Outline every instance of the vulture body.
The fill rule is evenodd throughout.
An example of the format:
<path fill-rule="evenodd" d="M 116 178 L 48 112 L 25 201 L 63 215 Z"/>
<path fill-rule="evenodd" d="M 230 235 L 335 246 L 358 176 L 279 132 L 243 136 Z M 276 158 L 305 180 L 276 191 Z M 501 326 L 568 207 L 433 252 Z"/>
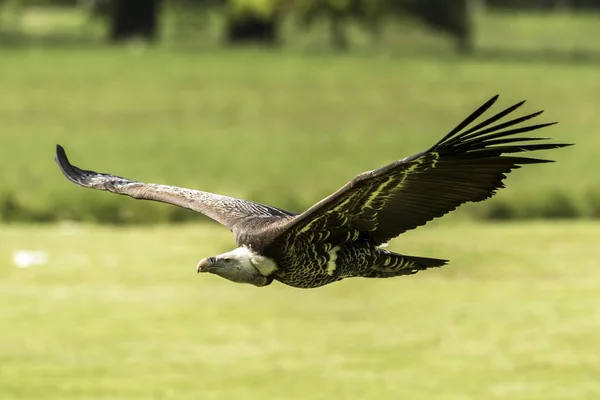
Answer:
<path fill-rule="evenodd" d="M 525 102 L 520 102 L 480 122 L 475 121 L 497 101 L 496 95 L 477 109 L 455 128 L 427 150 L 357 176 L 337 191 L 299 215 L 271 206 L 201 191 L 156 184 L 149 184 L 107 174 L 80 169 L 70 164 L 63 148 L 57 144 L 56 161 L 65 176 L 77 185 L 143 199 L 163 202 L 191 209 L 212 218 L 232 231 L 235 236 L 238 247 L 232 251 L 203 259 L 197 265 L 197 272 L 209 272 L 235 282 L 264 286 L 275 280 L 298 288 L 313 288 L 351 277 L 383 278 L 413 274 L 426 269 L 446 264 L 447 260 L 395 254 L 382 248 L 390 239 L 444 215 L 464 203 L 482 201 L 494 195 L 509 172 L 524 165 L 551 162 L 547 160 L 513 155 L 522 152 L 561 148 L 569 144 L 540 143 L 547 138 L 519 136 L 522 133 L 533 131 L 554 123 L 520 126 L 523 122 L 538 116 L 541 111 L 500 122 Z"/>

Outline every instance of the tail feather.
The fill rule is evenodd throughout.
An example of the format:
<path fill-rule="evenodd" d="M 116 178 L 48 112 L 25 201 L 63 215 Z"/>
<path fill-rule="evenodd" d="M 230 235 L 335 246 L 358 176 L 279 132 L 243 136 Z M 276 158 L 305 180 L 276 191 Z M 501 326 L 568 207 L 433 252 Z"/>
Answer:
<path fill-rule="evenodd" d="M 391 252 L 386 250 L 380 249 L 380 263 L 376 266 L 372 268 L 363 276 L 369 278 L 386 278 L 405 275 L 411 275 L 430 268 L 436 268 L 441 267 L 447 264 L 448 260 L 423 257 L 413 256 L 409 256 Z"/>

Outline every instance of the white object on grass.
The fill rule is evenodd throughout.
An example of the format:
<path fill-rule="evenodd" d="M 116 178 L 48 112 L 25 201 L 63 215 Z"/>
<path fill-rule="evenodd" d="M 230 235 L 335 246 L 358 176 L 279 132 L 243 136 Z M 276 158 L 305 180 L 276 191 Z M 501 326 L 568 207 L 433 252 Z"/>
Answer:
<path fill-rule="evenodd" d="M 15 251 L 13 254 L 13 261 L 15 265 L 19 268 L 27 268 L 31 266 L 38 265 L 43 265 L 47 263 L 48 258 L 46 253 L 42 251 L 34 251 L 22 250 L 20 251 Z"/>

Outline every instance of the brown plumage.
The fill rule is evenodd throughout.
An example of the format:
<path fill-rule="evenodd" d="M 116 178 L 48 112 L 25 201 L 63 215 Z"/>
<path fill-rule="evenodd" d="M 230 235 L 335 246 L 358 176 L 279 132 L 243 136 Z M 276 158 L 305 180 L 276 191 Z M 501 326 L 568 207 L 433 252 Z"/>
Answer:
<path fill-rule="evenodd" d="M 412 274 L 424 269 L 445 265 L 446 260 L 408 256 L 390 252 L 378 247 L 396 236 L 422 225 L 455 209 L 463 203 L 482 201 L 494 195 L 510 171 L 525 165 L 551 161 L 514 155 L 515 153 L 561 148 L 569 144 L 539 143 L 547 138 L 517 136 L 554 124 L 550 123 L 516 127 L 521 123 L 538 116 L 539 112 L 500 122 L 525 102 L 521 102 L 469 127 L 499 99 L 495 96 L 480 107 L 437 143 L 425 151 L 397 161 L 378 169 L 360 174 L 334 193 L 299 215 L 271 206 L 206 192 L 169 186 L 143 183 L 111 175 L 82 170 L 70 164 L 62 147 L 57 145 L 56 160 L 66 178 L 78 185 L 143 199 L 159 201 L 188 208 L 206 215 L 230 229 L 234 234 L 239 247 L 231 252 L 201 260 L 198 266 L 198 272 L 210 272 L 234 281 L 263 287 L 275 279 L 292 286 L 305 288 L 321 286 L 348 277 L 387 277 Z"/>

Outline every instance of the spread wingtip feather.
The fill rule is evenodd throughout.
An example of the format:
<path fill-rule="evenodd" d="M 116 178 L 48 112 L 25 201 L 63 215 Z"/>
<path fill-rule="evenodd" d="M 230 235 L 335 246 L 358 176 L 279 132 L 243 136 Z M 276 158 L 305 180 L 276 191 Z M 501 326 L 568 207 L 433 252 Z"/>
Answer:
<path fill-rule="evenodd" d="M 87 178 L 86 180 L 86 173 L 89 173 L 89 171 L 84 171 L 77 167 L 71 164 L 67 156 L 65 149 L 61 145 L 57 144 L 56 149 L 55 162 L 58 164 L 59 168 L 65 177 L 71 182 L 81 186 L 86 186 L 86 188 L 89 183 Z"/>

